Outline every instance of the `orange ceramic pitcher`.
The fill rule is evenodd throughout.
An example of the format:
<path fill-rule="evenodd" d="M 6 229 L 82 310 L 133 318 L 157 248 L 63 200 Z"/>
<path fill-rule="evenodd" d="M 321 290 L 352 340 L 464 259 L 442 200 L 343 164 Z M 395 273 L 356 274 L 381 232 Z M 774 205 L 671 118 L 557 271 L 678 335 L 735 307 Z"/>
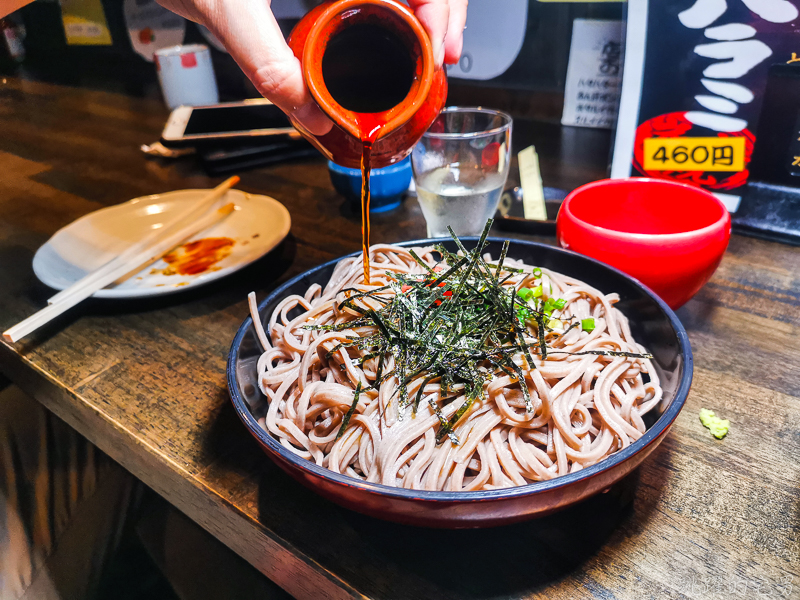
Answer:
<path fill-rule="evenodd" d="M 405 158 L 442 109 L 448 95 L 445 68 L 436 66 L 432 46 L 426 31 L 408 7 L 393 0 L 337 0 L 323 3 L 311 11 L 299 22 L 288 39 L 289 45 L 302 64 L 306 84 L 320 108 L 335 124 L 330 133 L 316 137 L 294 120 L 294 126 L 328 158 L 341 165 L 354 168 L 360 167 L 364 142 L 373 133 L 371 168 L 383 167 Z"/>

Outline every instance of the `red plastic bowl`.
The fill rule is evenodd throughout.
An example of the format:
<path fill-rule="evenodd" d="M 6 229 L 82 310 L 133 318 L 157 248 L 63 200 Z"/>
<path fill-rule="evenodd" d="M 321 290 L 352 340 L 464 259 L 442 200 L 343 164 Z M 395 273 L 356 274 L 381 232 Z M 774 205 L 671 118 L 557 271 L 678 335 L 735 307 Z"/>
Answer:
<path fill-rule="evenodd" d="M 679 308 L 698 292 L 716 270 L 728 245 L 731 229 L 730 215 L 724 205 L 711 193 L 689 185 L 647 178 L 596 181 L 578 188 L 570 193 L 563 202 L 557 218 L 557 240 L 562 247 L 594 258 L 619 269 L 647 285 L 673 309 Z"/>

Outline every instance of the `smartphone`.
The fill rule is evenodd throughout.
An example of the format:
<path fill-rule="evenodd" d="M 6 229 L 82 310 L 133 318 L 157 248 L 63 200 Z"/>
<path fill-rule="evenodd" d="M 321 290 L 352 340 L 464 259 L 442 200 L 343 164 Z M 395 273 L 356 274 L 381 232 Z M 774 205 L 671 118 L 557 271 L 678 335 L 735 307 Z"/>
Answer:
<path fill-rule="evenodd" d="M 299 137 L 299 134 L 290 123 L 288 117 L 276 106 L 265 99 L 252 99 L 239 102 L 225 103 L 199 107 L 181 106 L 173 110 L 162 133 L 162 144 L 172 147 L 203 144 L 208 142 L 231 141 L 253 141 L 259 137 L 278 136 Z"/>

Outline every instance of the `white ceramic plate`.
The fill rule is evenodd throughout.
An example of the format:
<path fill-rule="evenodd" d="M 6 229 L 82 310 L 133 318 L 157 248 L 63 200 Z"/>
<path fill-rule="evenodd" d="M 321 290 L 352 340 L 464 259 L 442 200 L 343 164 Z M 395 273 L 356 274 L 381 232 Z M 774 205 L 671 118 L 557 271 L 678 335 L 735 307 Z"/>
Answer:
<path fill-rule="evenodd" d="M 58 290 L 66 288 L 119 254 L 146 234 L 172 220 L 192 203 L 200 200 L 210 190 L 182 190 L 138 198 L 85 215 L 57 232 L 37 252 L 33 260 L 34 273 L 43 283 Z M 278 245 L 290 231 L 290 216 L 286 208 L 273 198 L 229 190 L 224 200 L 236 203 L 236 210 L 222 221 L 193 237 L 188 242 L 210 238 L 228 238 L 232 243 L 221 254 L 225 256 L 197 274 L 185 275 L 178 273 L 172 274 L 163 258 L 122 282 L 99 291 L 93 295 L 99 298 L 127 298 L 161 295 L 183 290 L 210 282 L 240 269 L 261 257 Z M 179 249 L 178 255 L 184 254 L 184 249 Z"/>

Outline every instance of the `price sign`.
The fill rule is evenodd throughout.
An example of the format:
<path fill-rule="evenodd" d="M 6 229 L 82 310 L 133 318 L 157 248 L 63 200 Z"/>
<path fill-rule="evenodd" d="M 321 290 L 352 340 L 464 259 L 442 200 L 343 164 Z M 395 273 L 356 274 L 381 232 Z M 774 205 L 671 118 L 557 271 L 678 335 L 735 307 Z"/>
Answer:
<path fill-rule="evenodd" d="M 720 172 L 737 172 L 745 169 L 745 137 L 679 137 L 673 138 L 657 137 L 644 139 L 644 168 L 649 171 L 697 171 Z"/>

